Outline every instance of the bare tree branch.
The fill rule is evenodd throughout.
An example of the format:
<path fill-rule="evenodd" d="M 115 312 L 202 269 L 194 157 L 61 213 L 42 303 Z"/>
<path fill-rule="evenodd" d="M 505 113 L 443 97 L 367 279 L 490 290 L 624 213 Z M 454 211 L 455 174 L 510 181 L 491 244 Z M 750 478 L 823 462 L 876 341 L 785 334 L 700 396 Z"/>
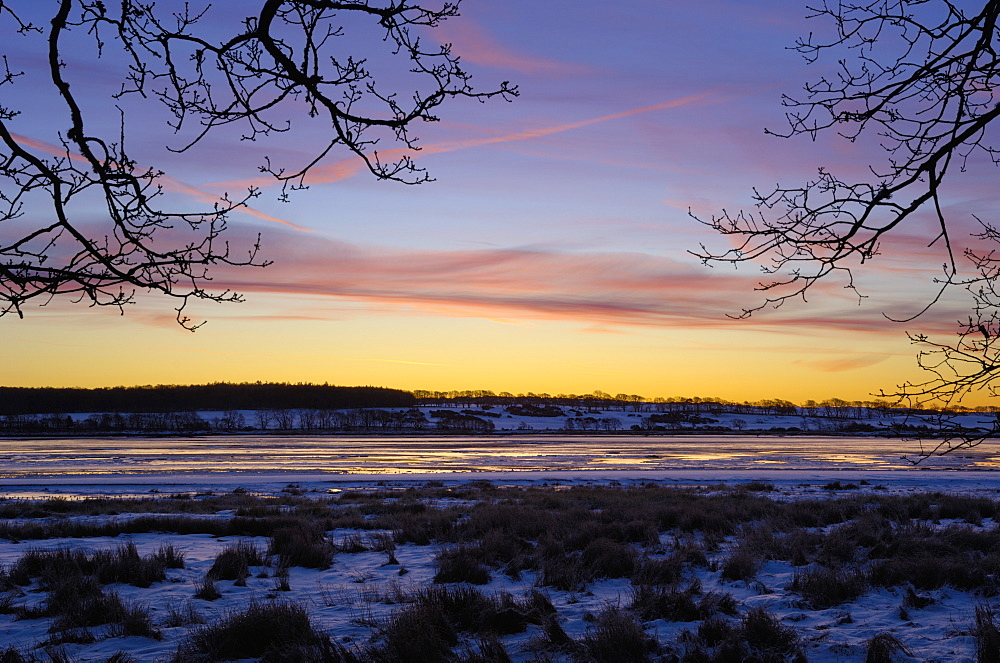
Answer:
<path fill-rule="evenodd" d="M 27 302 L 66 298 L 122 309 L 141 291 L 155 291 L 178 300 L 177 321 L 192 330 L 198 326 L 183 314 L 189 300 L 241 301 L 239 293 L 210 290 L 212 267 L 223 265 L 264 267 L 269 263 L 260 256 L 260 238 L 238 252 L 224 239 L 229 217 L 260 194 L 254 187 L 233 198 L 227 194 L 200 209 L 177 209 L 166 201 L 162 171 L 136 163 L 126 148 L 126 112 L 121 109 L 120 133 L 112 139 L 101 134 L 88 119 L 67 63 L 69 39 L 92 38 L 98 57 L 124 58 L 128 68 L 116 97 L 160 101 L 170 112 L 169 130 L 183 141 L 173 151 L 191 151 L 218 128 L 233 126 L 249 141 L 290 130 L 295 122 L 323 117 L 325 128 L 316 134 L 316 152 L 301 164 L 278 164 L 263 155 L 259 169 L 280 182 L 282 200 L 293 189 L 305 187 L 307 172 L 339 149 L 355 154 L 377 178 L 414 184 L 430 180 L 410 157 L 419 147 L 411 131 L 417 123 L 437 121 L 436 108 L 453 97 L 512 99 L 518 91 L 506 81 L 494 90 L 478 91 L 448 46 L 426 48 L 414 33 L 458 15 L 458 3 L 412 3 L 407 0 L 260 0 L 245 7 L 251 12 L 236 31 L 225 35 L 214 17 L 220 12 L 208 2 L 182 4 L 173 13 L 150 2 L 131 0 L 107 4 L 101 0 L 58 0 L 46 22 L 33 23 L 23 17 L 37 12 L 0 0 L 0 33 L 8 40 L 44 41 L 49 81 L 67 121 L 57 149 L 45 151 L 18 133 L 20 109 L 0 105 L 0 315 L 13 312 L 22 317 Z M 352 54 L 345 23 L 361 18 L 378 27 L 388 58 L 402 65 L 414 86 L 412 90 L 384 89 L 376 83 L 363 58 Z M 107 210 L 99 228 L 82 222 L 80 209 L 97 197 Z M 21 71 L 12 70 L 5 54 L 0 69 L 0 88 L 27 84 Z M 380 159 L 378 148 L 390 144 L 399 158 Z M 26 229 L 28 219 L 47 219 Z M 294 114 L 304 106 L 304 118 Z M 74 61 L 86 56 L 73 52 Z"/>
<path fill-rule="evenodd" d="M 885 163 L 869 164 L 870 177 L 859 181 L 846 180 L 821 167 L 816 178 L 796 187 L 779 186 L 769 192 L 754 191 L 757 210 L 732 214 L 725 211 L 702 222 L 731 239 L 734 247 L 718 253 L 703 248 L 695 254 L 707 264 L 758 263 L 766 276 L 757 287 L 764 295 L 761 302 L 743 310 L 738 318 L 806 296 L 813 286 L 838 274 L 850 289 L 855 288 L 854 271 L 879 255 L 880 244 L 919 216 L 931 215 L 936 227 L 926 238 L 928 245 L 941 244 L 947 256 L 936 296 L 912 320 L 932 306 L 948 288 L 967 288 L 976 301 L 967 322 L 961 324 L 956 342 L 942 345 L 916 333 L 909 338 L 922 348 L 917 361 L 929 374 L 927 382 L 904 384 L 888 395 L 915 405 L 936 404 L 946 408 L 960 403 L 968 394 L 984 390 L 996 394 L 995 380 L 1000 370 L 997 278 L 1000 274 L 1000 257 L 995 253 L 1000 234 L 992 224 L 983 222 L 976 249 L 963 249 L 955 243 L 956 220 L 948 217 L 942 202 L 950 176 L 965 169 L 973 158 L 1000 163 L 1000 155 L 988 130 L 1000 114 L 1000 60 L 997 53 L 1000 0 L 961 4 L 946 0 L 869 0 L 861 2 L 823 2 L 809 11 L 836 29 L 829 42 L 810 36 L 797 42 L 794 48 L 811 62 L 827 56 L 837 57 L 837 71 L 805 86 L 803 98 L 784 97 L 788 129 L 774 135 L 815 137 L 830 130 L 850 141 L 877 141 L 885 156 Z M 983 437 L 963 439 L 956 431 L 942 428 L 946 440 L 935 453 L 978 443 Z"/>

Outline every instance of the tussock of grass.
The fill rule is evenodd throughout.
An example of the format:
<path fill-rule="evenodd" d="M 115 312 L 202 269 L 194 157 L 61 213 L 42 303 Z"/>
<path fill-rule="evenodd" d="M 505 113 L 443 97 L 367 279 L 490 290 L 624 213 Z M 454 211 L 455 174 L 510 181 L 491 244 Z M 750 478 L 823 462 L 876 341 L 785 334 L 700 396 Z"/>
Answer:
<path fill-rule="evenodd" d="M 633 546 L 604 538 L 599 538 L 590 542 L 582 552 L 582 562 L 588 570 L 590 576 L 594 578 L 618 578 L 631 576 L 636 566 L 638 553 Z"/>
<path fill-rule="evenodd" d="M 729 592 L 713 591 L 703 595 L 700 583 L 694 582 L 685 589 L 669 586 L 655 585 L 633 585 L 629 607 L 643 622 L 659 619 L 676 622 L 688 622 L 707 619 L 719 613 L 734 615 L 737 610 L 737 603 Z"/>
<path fill-rule="evenodd" d="M 466 648 L 455 660 L 459 663 L 511 663 L 511 658 L 502 642 L 496 636 L 488 635 L 479 638 L 474 647 L 469 644 Z"/>
<path fill-rule="evenodd" d="M 169 544 L 165 544 L 160 546 L 155 556 L 158 562 L 165 568 L 176 569 L 180 569 L 184 568 L 184 555 Z"/>
<path fill-rule="evenodd" d="M 384 532 L 378 532 L 368 536 L 367 549 L 377 552 L 382 552 L 393 557 L 396 549 L 396 545 L 391 535 Z"/>
<path fill-rule="evenodd" d="M 754 579 L 760 568 L 762 560 L 758 554 L 747 545 L 738 545 L 723 562 L 721 568 L 721 575 L 723 579 L 734 581 L 749 581 Z"/>
<path fill-rule="evenodd" d="M 216 557 L 205 577 L 212 580 L 232 580 L 237 581 L 244 580 L 250 575 L 249 566 L 264 566 L 267 560 L 262 552 L 253 542 L 242 540 L 226 546 Z"/>
<path fill-rule="evenodd" d="M 871 574 L 873 585 L 885 587 L 895 587 L 911 583 L 917 588 L 925 590 L 937 589 L 947 585 L 964 590 L 983 590 L 995 592 L 996 582 L 994 578 L 995 574 L 1000 571 L 1000 557 L 994 555 L 984 559 L 977 556 L 959 553 L 954 557 L 944 557 L 929 550 L 916 548 L 910 556 L 899 555 L 873 563 Z"/>
<path fill-rule="evenodd" d="M 477 555 L 470 546 L 459 545 L 459 546 L 442 549 L 435 558 L 435 563 L 437 571 L 434 577 L 434 583 L 470 583 L 476 585 L 487 584 L 490 580 L 489 570 L 479 562 Z"/>
<path fill-rule="evenodd" d="M 405 511 L 383 516 L 374 520 L 370 521 L 373 529 L 389 529 L 393 531 L 395 541 L 400 544 L 407 543 L 413 543 L 419 545 L 427 545 L 435 541 L 452 541 L 456 521 L 461 515 L 460 511 L 451 509 L 409 512 Z"/>
<path fill-rule="evenodd" d="M 773 483 L 765 481 L 755 480 L 739 485 L 738 484 L 737 489 L 742 490 L 758 492 L 768 492 L 775 491 L 776 489 Z"/>
<path fill-rule="evenodd" d="M 731 639 L 738 639 L 738 635 L 736 625 L 732 621 L 717 615 L 704 620 L 699 626 L 697 632 L 697 639 L 695 642 L 699 645 L 710 648 L 716 647 Z"/>
<path fill-rule="evenodd" d="M 637 585 L 673 585 L 680 581 L 684 573 L 684 564 L 681 557 L 676 555 L 672 555 L 667 557 L 643 558 L 637 561 L 632 577 L 632 582 Z"/>
<path fill-rule="evenodd" d="M 762 607 L 750 609 L 738 623 L 717 615 L 702 622 L 696 633 L 685 632 L 681 639 L 684 649 L 679 659 L 684 663 L 782 663 L 789 660 L 802 661 L 806 660 L 799 646 L 799 638 L 792 627 L 781 624 L 777 617 Z"/>
<path fill-rule="evenodd" d="M 642 627 L 632 615 L 618 607 L 609 607 L 598 614 L 594 624 L 579 642 L 586 659 L 598 663 L 614 663 L 622 661 L 647 661 L 652 660 L 651 656 L 659 650 L 656 640 L 643 631 Z"/>
<path fill-rule="evenodd" d="M 96 551 L 91 558 L 92 567 L 102 584 L 125 583 L 140 587 L 149 587 L 151 584 L 165 579 L 164 571 L 168 557 L 173 564 L 177 562 L 175 553 L 156 554 L 146 557 L 140 556 L 134 543 L 129 542 L 112 551 Z"/>
<path fill-rule="evenodd" d="M 420 602 L 395 611 L 380 626 L 380 642 L 366 652 L 368 659 L 382 663 L 419 663 L 445 660 L 458 642 L 458 637 L 441 606 L 433 603 Z"/>
<path fill-rule="evenodd" d="M 360 533 L 355 532 L 347 535 L 342 539 L 340 543 L 336 544 L 336 551 L 343 553 L 352 554 L 364 552 L 369 549 Z"/>
<path fill-rule="evenodd" d="M 899 660 L 900 655 L 907 657 L 912 655 L 910 651 L 903 642 L 890 633 L 884 632 L 873 636 L 866 641 L 866 652 L 865 663 L 893 663 Z"/>
<path fill-rule="evenodd" d="M 80 550 L 60 549 L 49 551 L 33 549 L 28 551 L 11 566 L 6 575 L 10 581 L 19 585 L 26 585 L 36 578 L 40 578 L 44 586 L 55 579 L 68 573 L 92 576 L 101 584 L 119 582 L 145 588 L 165 578 L 164 570 L 166 559 L 159 554 L 143 557 L 139 555 L 134 543 L 128 542 L 113 550 L 99 550 L 90 555 Z"/>
<path fill-rule="evenodd" d="M 697 607 L 696 596 L 701 591 L 681 590 L 675 587 L 659 585 L 641 585 L 632 587 L 632 594 L 629 609 L 636 613 L 643 621 L 651 621 L 657 619 L 663 619 L 669 621 L 686 622 L 698 620 L 702 617 Z"/>
<path fill-rule="evenodd" d="M 745 614 L 741 621 L 741 635 L 748 645 L 751 651 L 757 653 L 769 653 L 790 654 L 797 651 L 799 640 L 794 629 L 781 623 L 777 617 L 762 607 L 752 609 Z"/>
<path fill-rule="evenodd" d="M 55 634 L 53 643 L 93 641 L 94 637 L 88 628 L 107 625 L 108 635 L 113 637 L 136 636 L 158 639 L 162 636 L 153 625 L 148 609 L 141 604 L 123 601 L 116 592 L 105 592 L 95 577 L 71 572 L 48 580 L 45 585 L 48 593 L 45 602 L 37 608 L 22 608 L 14 613 L 20 619 L 54 618 L 49 632 Z"/>
<path fill-rule="evenodd" d="M 217 586 L 212 578 L 206 576 L 202 581 L 196 583 L 194 596 L 197 598 L 209 601 L 213 601 L 219 599 L 222 595 Z"/>
<path fill-rule="evenodd" d="M 842 482 L 837 480 L 826 483 L 822 488 L 825 490 L 831 491 L 850 490 L 856 490 L 860 488 L 859 484 L 851 482 Z"/>
<path fill-rule="evenodd" d="M 440 610 L 456 631 L 478 634 L 509 634 L 522 632 L 531 624 L 541 624 L 544 618 L 556 612 L 548 598 L 536 590 L 519 599 L 504 591 L 488 595 L 469 585 L 430 587 L 416 595 L 417 603 L 434 607 Z"/>
<path fill-rule="evenodd" d="M 278 555 L 279 565 L 287 567 L 295 566 L 318 569 L 326 569 L 331 565 L 335 549 L 321 527 L 309 521 L 302 520 L 293 525 L 276 529 L 272 535 L 268 550 L 268 555 Z"/>
<path fill-rule="evenodd" d="M 976 642 L 976 659 L 978 663 L 997 663 L 1000 659 L 1000 630 L 997 625 L 994 610 L 990 605 L 982 603 L 975 606 L 975 618 L 972 633 Z"/>
<path fill-rule="evenodd" d="M 540 573 L 538 580 L 539 585 L 566 591 L 581 591 L 586 588 L 587 584 L 592 578 L 585 567 L 579 554 L 568 554 L 557 544 L 550 544 L 545 546 L 541 554 Z"/>
<path fill-rule="evenodd" d="M 145 605 L 121 600 L 116 593 L 110 594 L 112 607 L 108 621 L 108 634 L 112 637 L 123 637 L 138 636 L 158 640 L 162 639 L 162 634 L 154 625 L 148 609 Z"/>
<path fill-rule="evenodd" d="M 796 571 L 790 590 L 800 593 L 808 604 L 815 609 L 824 609 L 854 600 L 863 595 L 870 587 L 868 574 L 862 568 L 852 567 L 844 567 L 833 569 L 821 566 L 814 566 L 803 571 Z"/>
<path fill-rule="evenodd" d="M 205 663 L 223 660 L 255 658 L 264 661 L 318 661 L 345 662 L 358 660 L 350 652 L 331 642 L 329 638 L 315 631 L 303 606 L 281 601 L 270 603 L 252 601 L 244 610 L 231 612 L 218 621 L 196 629 L 178 649 L 173 659 L 174 663 Z"/>
<path fill-rule="evenodd" d="M 516 578 L 522 570 L 534 567 L 534 547 L 530 541 L 521 537 L 498 530 L 491 530 L 483 533 L 479 540 L 478 544 L 473 547 L 481 563 L 488 566 L 502 569 L 509 575 Z"/>
<path fill-rule="evenodd" d="M 181 606 L 176 603 L 172 603 L 167 606 L 168 613 L 164 622 L 164 626 L 171 628 L 205 623 L 205 619 L 191 601 L 188 601 Z"/>
<path fill-rule="evenodd" d="M 287 592 L 291 591 L 291 588 L 289 580 L 289 572 L 288 567 L 279 565 L 274 574 L 274 586 L 275 591 Z"/>

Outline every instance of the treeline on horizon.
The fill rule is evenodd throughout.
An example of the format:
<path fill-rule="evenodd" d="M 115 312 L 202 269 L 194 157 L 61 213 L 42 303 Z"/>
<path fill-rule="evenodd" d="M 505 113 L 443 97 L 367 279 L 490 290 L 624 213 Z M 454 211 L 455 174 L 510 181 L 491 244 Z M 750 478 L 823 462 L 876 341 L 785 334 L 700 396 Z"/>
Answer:
<path fill-rule="evenodd" d="M 348 387 L 307 383 L 231 383 L 221 382 L 201 385 L 167 385 L 96 388 L 0 387 L 0 415 L 91 413 L 151 413 L 254 410 L 337 410 L 367 408 L 411 408 L 417 405 L 438 405 L 452 407 L 488 407 L 527 404 L 614 410 L 670 412 L 675 411 L 789 415 L 803 408 L 826 412 L 832 416 L 846 416 L 852 410 L 891 410 L 910 409 L 902 404 L 884 400 L 850 401 L 834 398 L 818 402 L 809 400 L 799 404 L 780 398 L 738 402 L 716 397 L 646 397 L 635 394 L 612 394 L 598 390 L 588 394 L 565 394 L 496 392 L 489 390 L 412 391 L 370 386 Z M 952 406 L 950 412 L 996 412 L 1000 408 L 991 405 L 974 407 Z M 925 409 L 913 411 L 937 412 Z"/>
<path fill-rule="evenodd" d="M 0 415 L 68 413 L 124 413 L 147 412 L 154 413 L 217 410 L 281 410 L 303 408 L 331 410 L 338 409 L 387 407 L 391 408 L 412 407 L 416 402 L 412 393 L 401 390 L 370 386 L 348 387 L 327 385 L 278 383 L 214 383 L 202 385 L 168 385 L 98 388 L 48 388 L 0 387 Z"/>
<path fill-rule="evenodd" d="M 689 411 L 723 411 L 736 413 L 785 415 L 794 414 L 801 408 L 841 413 L 851 410 L 909 410 L 915 412 L 1000 412 L 999 405 L 975 406 L 971 407 L 954 404 L 945 410 L 936 410 L 927 408 L 915 409 L 903 403 L 879 399 L 850 401 L 834 397 L 822 401 L 808 400 L 799 404 L 784 399 L 764 399 L 753 401 L 733 401 L 718 397 L 688 397 L 684 396 L 647 398 L 641 395 L 620 393 L 615 395 L 598 390 L 588 394 L 563 394 L 494 392 L 490 390 L 439 391 L 415 390 L 413 394 L 418 405 L 485 406 L 504 406 L 514 403 L 528 403 L 569 407 L 573 406 L 608 409 L 632 410 L 637 412 L 653 410 L 663 412 L 677 409 Z"/>

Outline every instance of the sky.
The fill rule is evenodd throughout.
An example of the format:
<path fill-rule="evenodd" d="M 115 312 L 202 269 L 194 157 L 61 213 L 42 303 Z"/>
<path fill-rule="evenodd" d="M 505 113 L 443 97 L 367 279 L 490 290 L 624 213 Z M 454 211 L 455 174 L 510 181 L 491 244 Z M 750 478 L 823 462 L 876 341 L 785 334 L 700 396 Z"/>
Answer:
<path fill-rule="evenodd" d="M 245 295 L 245 303 L 194 305 L 190 315 L 208 322 L 194 334 L 177 326 L 170 300 L 144 294 L 123 313 L 59 300 L 0 319 L 0 383 L 15 386 L 98 386 L 246 381 L 309 382 L 435 390 L 485 389 L 518 393 L 623 393 L 655 396 L 712 396 L 735 400 L 860 400 L 920 375 L 906 331 L 948 335 L 962 308 L 948 301 L 911 323 L 891 322 L 917 313 L 932 296 L 943 258 L 920 217 L 907 224 L 857 276 L 863 300 L 833 280 L 807 298 L 739 321 L 731 316 L 762 300 L 755 265 L 705 267 L 692 253 L 703 244 L 718 251 L 728 244 L 696 219 L 752 207 L 752 189 L 804 182 L 821 166 L 843 173 L 862 172 L 878 146 L 873 141 L 853 143 L 833 137 L 781 139 L 763 132 L 786 127 L 780 95 L 794 95 L 831 64 L 809 64 L 789 48 L 796 38 L 830 26 L 807 18 L 802 0 L 722 1 L 464 0 L 461 14 L 426 37 L 451 44 L 483 90 L 509 80 L 521 90 L 514 102 L 458 100 L 439 109 L 440 122 L 414 127 L 423 149 L 417 159 L 435 180 L 416 186 L 374 180 L 349 153 L 330 154 L 287 203 L 257 169 L 266 156 L 291 164 L 306 158 L 321 128 L 293 108 L 293 131 L 271 141 L 243 142 L 235 132 L 220 132 L 183 155 L 164 149 L 176 144 L 155 101 L 128 103 L 127 136 L 135 154 L 164 171 L 167 195 L 193 203 L 255 184 L 263 189 L 248 211 L 232 216 L 231 244 L 244 247 L 260 232 L 268 268 L 220 270 L 214 283 Z M 44 63 L 23 39 L 9 49 L 25 71 L 11 103 L 25 112 L 10 124 L 42 154 L 54 144 L 66 120 L 46 85 Z M 82 48 L 68 57 L 66 72 L 88 104 L 90 127 L 118 119 L 109 95 L 120 84 L 111 61 L 94 59 Z M 951 202 L 959 214 L 990 211 L 993 173 L 973 169 L 956 185 Z M 344 52 L 363 47 L 345 37 Z"/>

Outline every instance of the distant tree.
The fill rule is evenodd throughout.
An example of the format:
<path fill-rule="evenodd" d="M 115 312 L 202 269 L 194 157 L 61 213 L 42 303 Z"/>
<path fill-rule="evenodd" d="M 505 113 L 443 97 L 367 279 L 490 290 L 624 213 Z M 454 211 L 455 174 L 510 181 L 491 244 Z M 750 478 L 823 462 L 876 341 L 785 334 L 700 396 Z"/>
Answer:
<path fill-rule="evenodd" d="M 760 304 L 744 309 L 743 317 L 806 295 L 817 284 L 839 275 L 848 288 L 855 288 L 854 270 L 878 257 L 880 244 L 889 244 L 903 227 L 919 233 L 918 220 L 930 217 L 935 225 L 925 242 L 940 246 L 945 256 L 943 273 L 936 281 L 939 289 L 928 308 L 948 289 L 965 288 L 972 304 L 953 343 L 935 342 L 922 333 L 910 337 L 920 348 L 918 364 L 929 372 L 926 381 L 906 382 L 888 395 L 914 406 L 957 404 L 971 392 L 985 390 L 996 396 L 1000 371 L 1000 227 L 989 216 L 973 217 L 977 225 L 968 249 L 960 238 L 965 220 L 948 215 L 948 183 L 959 171 L 988 161 L 1000 165 L 1000 151 L 994 142 L 1000 115 L 1000 1 L 955 3 L 948 0 L 888 0 L 862 3 L 820 3 L 811 9 L 811 16 L 827 20 L 834 33 L 825 41 L 811 33 L 794 46 L 810 62 L 826 57 L 836 58 L 836 73 L 806 85 L 803 97 L 785 97 L 789 127 L 778 135 L 813 137 L 833 131 L 849 140 L 876 143 L 885 150 L 885 159 L 868 165 L 866 179 L 845 179 L 822 167 L 815 178 L 799 186 L 782 186 L 755 194 L 757 212 L 722 213 L 705 222 L 730 240 L 733 247 L 717 254 L 703 247 L 699 254 L 706 263 L 757 263 L 768 275 L 758 288 L 765 294 Z M 975 443 L 977 439 L 958 440 L 958 447 Z M 948 451 L 954 445 L 946 441 L 938 451 Z"/>
<path fill-rule="evenodd" d="M 295 417 L 295 411 L 291 409 L 278 409 L 273 411 L 276 425 L 279 430 L 290 430 L 294 427 Z"/>
<path fill-rule="evenodd" d="M 732 428 L 738 431 L 743 431 L 747 426 L 747 421 L 741 418 L 736 418 L 731 421 Z"/>
<path fill-rule="evenodd" d="M 313 430 L 317 427 L 319 420 L 318 412 L 307 408 L 298 410 L 299 424 L 300 429 L 307 431 Z"/>
<path fill-rule="evenodd" d="M 282 164 L 264 157 L 258 167 L 281 184 L 281 197 L 306 185 L 309 171 L 338 152 L 355 155 L 375 177 L 414 184 L 430 179 L 411 159 L 417 145 L 412 130 L 419 123 L 437 121 L 437 107 L 453 98 L 512 98 L 518 91 L 505 82 L 490 90 L 477 92 L 450 46 L 431 47 L 417 35 L 457 15 L 459 0 L 437 3 L 403 0 L 255 0 L 229 3 L 78 0 L 0 3 L 0 87 L 4 91 L 0 114 L 0 315 L 12 312 L 23 317 L 25 304 L 63 298 L 122 309 L 140 291 L 155 291 L 177 300 L 177 320 L 189 329 L 198 326 L 183 314 L 188 300 L 240 301 L 238 293 L 210 289 L 210 268 L 220 265 L 264 266 L 259 240 L 239 249 L 230 246 L 224 235 L 230 215 L 260 194 L 256 187 L 185 208 L 164 194 L 169 182 L 155 164 L 140 164 L 126 145 L 132 143 L 135 115 L 144 112 L 143 101 L 158 101 L 168 109 L 175 153 L 191 150 L 221 130 L 241 132 L 244 139 L 256 140 L 307 124 L 315 151 L 302 163 Z M 41 104 L 54 119 L 50 136 L 25 136 L 19 116 Z M 112 98 L 93 100 L 79 91 L 96 89 L 95 78 L 119 76 Z M 48 80 L 20 69 L 44 61 Z M 94 202 L 106 209 L 102 218 L 93 218 Z M 104 121 L 108 115 L 121 117 L 116 127 Z M 232 11 L 246 12 L 242 21 L 232 21 Z M 373 76 L 376 67 L 387 76 L 379 83 Z"/>
<path fill-rule="evenodd" d="M 315 411 L 316 419 L 316 424 L 317 428 L 327 430 L 335 427 L 335 411 L 325 408 Z"/>
<path fill-rule="evenodd" d="M 242 412 L 235 410 L 226 410 L 218 420 L 217 427 L 219 430 L 231 432 L 242 430 L 245 425 L 245 417 Z"/>

